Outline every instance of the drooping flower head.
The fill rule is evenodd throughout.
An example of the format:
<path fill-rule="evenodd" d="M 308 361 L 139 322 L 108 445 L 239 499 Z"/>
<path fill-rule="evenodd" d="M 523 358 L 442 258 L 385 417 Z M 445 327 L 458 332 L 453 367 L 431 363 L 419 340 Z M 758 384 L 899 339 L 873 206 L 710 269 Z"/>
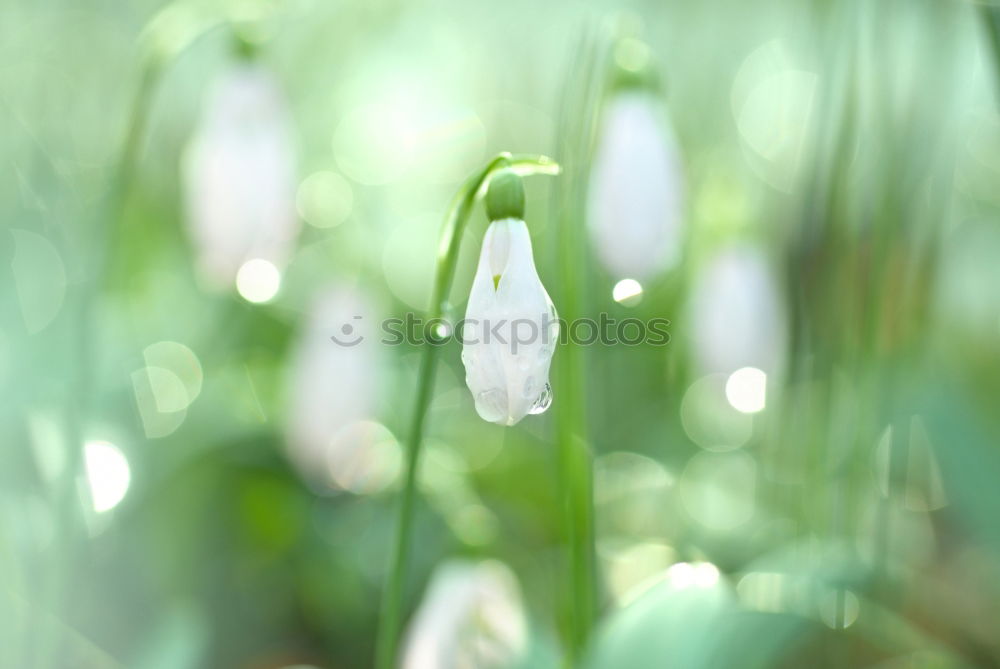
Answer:
<path fill-rule="evenodd" d="M 731 373 L 740 368 L 752 367 L 772 376 L 782 371 L 787 340 L 787 321 L 779 286 L 765 254 L 754 246 L 740 244 L 720 249 L 696 275 L 691 294 L 689 319 L 691 323 L 695 361 L 700 373 Z"/>
<path fill-rule="evenodd" d="M 295 207 L 296 160 L 291 123 L 285 98 L 272 74 L 261 66 L 247 62 L 231 67 L 215 84 L 184 157 L 183 170 L 188 230 L 195 248 L 198 267 L 202 276 L 217 286 L 232 286 L 241 267 L 251 261 L 267 263 L 278 270 L 282 268 L 292 250 L 299 228 Z"/>
<path fill-rule="evenodd" d="M 597 143 L 590 175 L 588 211 L 588 226 L 598 259 L 615 278 L 648 279 L 675 266 L 680 256 L 683 234 L 683 171 L 676 141 L 659 98 L 642 80 L 633 76 L 623 85 L 616 87 L 605 103 L 601 112 Z"/>
<path fill-rule="evenodd" d="M 385 381 L 386 364 L 374 330 L 381 309 L 367 292 L 352 285 L 336 283 L 319 291 L 292 349 L 286 381 L 287 407 L 286 439 L 288 455 L 304 479 L 320 490 L 339 489 L 357 493 L 374 492 L 387 485 L 397 463 L 385 438 L 385 428 L 377 421 L 379 392 Z"/>
<path fill-rule="evenodd" d="M 548 383 L 548 373 L 558 331 L 556 312 L 538 276 L 533 259 L 530 235 L 524 220 L 524 195 L 520 177 L 505 170 L 492 178 L 487 196 L 487 211 L 491 222 L 486 232 L 461 332 L 467 384 L 473 396 L 477 412 L 484 420 L 504 425 L 514 425 L 529 413 L 542 413 L 551 403 L 551 389 Z"/>
<path fill-rule="evenodd" d="M 401 665 L 404 669 L 453 669 L 469 667 L 492 668 L 508 667 L 520 659 L 527 645 L 527 623 L 516 578 L 509 568 L 495 560 L 480 563 L 450 562 L 437 568 L 421 604 L 414 616 L 407 634 L 406 646 Z"/>

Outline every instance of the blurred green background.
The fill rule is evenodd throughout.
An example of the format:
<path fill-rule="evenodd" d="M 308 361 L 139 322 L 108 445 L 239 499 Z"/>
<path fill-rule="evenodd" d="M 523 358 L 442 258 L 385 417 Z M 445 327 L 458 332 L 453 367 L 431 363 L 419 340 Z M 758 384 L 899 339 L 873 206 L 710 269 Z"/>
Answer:
<path fill-rule="evenodd" d="M 1000 110 L 996 7 L 957 0 L 629 2 L 244 1 L 202 2 L 5 0 L 0 13 L 0 216 L 4 222 L 0 338 L 0 667 L 163 668 L 371 667 L 419 347 L 378 345 L 378 320 L 427 309 L 442 215 L 463 179 L 499 151 L 545 153 L 564 163 L 561 200 L 550 177 L 527 181 L 528 214 L 540 279 L 557 295 L 555 215 L 584 207 L 593 138 L 580 130 L 601 107 L 617 38 L 627 34 L 647 42 L 683 169 L 682 262 L 642 285 L 639 301 L 590 255 L 579 285 L 586 315 L 671 319 L 669 346 L 589 346 L 585 348 L 601 616 L 586 659 L 589 667 L 1000 667 Z M 560 513 L 551 411 L 507 429 L 479 420 L 464 381 L 457 342 L 444 347 L 428 422 L 407 598 L 406 668 L 559 667 Z M 225 262 L 260 255 L 221 231 L 204 231 L 199 216 L 236 216 L 244 201 L 281 219 L 264 266 Z M 707 364 L 728 352 L 767 375 L 766 406 L 741 412 L 729 370 Z M 451 302 L 463 310 L 486 221 L 478 210 L 464 242 Z M 329 341 L 355 315 L 365 344 L 345 350 Z M 235 71 L 266 82 L 234 84 L 234 110 L 217 100 Z M 249 186 L 227 176 L 268 159 Z"/>

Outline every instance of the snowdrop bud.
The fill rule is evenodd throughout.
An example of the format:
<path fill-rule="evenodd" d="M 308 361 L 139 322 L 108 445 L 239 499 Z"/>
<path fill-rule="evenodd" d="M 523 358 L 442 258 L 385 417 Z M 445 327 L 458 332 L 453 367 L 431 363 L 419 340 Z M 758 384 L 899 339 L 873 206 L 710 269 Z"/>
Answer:
<path fill-rule="evenodd" d="M 197 264 L 202 275 L 217 287 L 232 285 L 241 267 L 250 261 L 267 263 L 279 271 L 292 250 L 299 228 L 295 207 L 296 161 L 291 123 L 283 94 L 270 73 L 258 65 L 243 63 L 227 71 L 215 85 L 184 157 L 183 176 L 186 197 L 188 230 L 197 254 Z"/>
<path fill-rule="evenodd" d="M 588 210 L 588 225 L 598 258 L 615 278 L 647 279 L 673 266 L 679 258 L 682 240 L 683 176 L 677 145 L 657 98 L 648 89 L 626 88 L 615 93 L 604 106 L 590 179 Z"/>
<path fill-rule="evenodd" d="M 765 256 L 755 247 L 735 246 L 718 253 L 701 269 L 695 280 L 691 295 L 690 309 L 694 354 L 700 371 L 704 373 L 719 372 L 728 374 L 745 367 L 756 368 L 771 376 L 781 371 L 784 362 L 787 333 L 786 317 L 778 286 Z"/>
<path fill-rule="evenodd" d="M 407 634 L 402 669 L 452 669 L 468 667 L 495 668 L 510 666 L 520 658 L 527 646 L 527 625 L 517 581 L 508 568 L 499 562 L 491 561 L 479 563 L 455 562 L 444 564 L 436 570 L 421 604 L 414 616 Z"/>
<path fill-rule="evenodd" d="M 522 218 L 509 217 L 493 221 L 486 231 L 462 329 L 463 349 L 462 357 L 466 370 L 466 381 L 475 401 L 476 410 L 484 420 L 504 425 L 514 425 L 526 415 L 545 411 L 551 402 L 551 389 L 548 383 L 548 373 L 558 331 L 556 312 L 538 276 L 533 260 L 530 234 Z M 498 215 L 523 212 L 523 189 L 518 196 L 519 178 L 510 173 L 497 176 L 487 196 L 487 210 Z"/>

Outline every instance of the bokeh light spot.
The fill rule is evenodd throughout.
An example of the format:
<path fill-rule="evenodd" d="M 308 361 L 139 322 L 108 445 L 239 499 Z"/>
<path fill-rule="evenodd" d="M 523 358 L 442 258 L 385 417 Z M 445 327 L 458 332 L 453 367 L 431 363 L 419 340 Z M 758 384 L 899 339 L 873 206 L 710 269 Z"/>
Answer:
<path fill-rule="evenodd" d="M 409 167 L 416 142 L 412 116 L 404 109 L 385 104 L 366 104 L 351 110 L 340 123 L 334 133 L 332 147 L 338 166 L 342 172 L 357 183 L 369 185 L 381 185 L 390 183 L 400 178 Z"/>
<path fill-rule="evenodd" d="M 751 367 L 746 367 L 733 372 L 727 380 L 725 390 L 727 399 L 731 406 L 742 413 L 750 414 L 759 412 L 765 408 L 766 400 L 766 374 L 761 370 Z"/>
<path fill-rule="evenodd" d="M 753 418 L 733 407 L 727 397 L 727 377 L 723 374 L 713 374 L 695 381 L 687 390 L 682 400 L 680 410 L 682 426 L 691 440 L 706 450 L 721 452 L 733 450 L 745 444 L 752 434 Z"/>
<path fill-rule="evenodd" d="M 858 597 L 849 590 L 838 590 L 830 589 L 822 594 L 819 604 L 820 617 L 827 626 L 833 629 L 843 629 L 849 627 L 857 620 L 860 609 L 860 603 Z"/>
<path fill-rule="evenodd" d="M 200 395 L 203 381 L 203 374 L 200 362 L 192 350 L 183 344 L 173 341 L 161 341 L 146 347 L 143 354 L 147 367 L 169 371 L 173 378 L 165 382 L 171 385 L 175 378 L 183 387 L 183 393 L 174 391 L 175 400 L 172 407 L 162 394 L 153 393 L 157 398 L 157 406 L 160 411 L 178 411 L 184 409 Z"/>
<path fill-rule="evenodd" d="M 175 431 L 183 422 L 186 417 L 186 409 L 192 398 L 188 393 L 184 383 L 173 371 L 161 367 L 147 366 L 133 372 L 131 378 L 137 406 L 145 435 L 149 438 L 158 438 L 167 436 Z"/>
<path fill-rule="evenodd" d="M 339 225 L 348 219 L 353 207 L 353 191 L 349 182 L 336 172 L 330 171 L 318 171 L 305 178 L 298 188 L 296 199 L 297 209 L 301 217 L 309 224 L 319 228 L 330 228 Z"/>
<path fill-rule="evenodd" d="M 815 73 L 796 68 L 781 40 L 771 40 L 750 53 L 741 66 L 734 80 L 731 93 L 732 112 L 743 143 L 748 164 L 765 183 L 789 193 L 795 181 L 813 113 L 813 107 L 818 78 Z"/>
<path fill-rule="evenodd" d="M 362 420 L 345 427 L 334 436 L 327 452 L 328 466 L 331 479 L 340 489 L 357 494 L 373 494 L 385 489 L 398 477 L 402 462 L 402 453 L 398 442 L 392 433 L 383 425 L 374 421 Z"/>
<path fill-rule="evenodd" d="M 281 277 L 280 272 L 274 264 L 266 260 L 257 258 L 248 261 L 239 268 L 236 280 L 236 286 L 239 293 L 245 300 L 254 303 L 265 303 L 271 300 L 277 293 L 280 287 Z"/>
<path fill-rule="evenodd" d="M 131 474 L 127 459 L 117 447 L 107 441 L 92 441 L 85 444 L 85 468 L 94 510 L 99 513 L 109 511 L 120 503 L 128 490 L 131 480 Z"/>
<path fill-rule="evenodd" d="M 700 453 L 691 458 L 680 479 L 679 487 L 684 507 L 692 518 L 710 529 L 721 531 L 733 530 L 751 519 L 755 511 L 756 479 L 756 464 L 750 456 L 741 452 L 723 454 L 709 453 Z"/>
<path fill-rule="evenodd" d="M 667 570 L 666 577 L 671 586 L 677 589 L 696 588 L 710 588 L 718 583 L 721 574 L 716 566 L 708 562 L 681 562 L 673 565 Z"/>
<path fill-rule="evenodd" d="M 667 544 L 656 542 L 644 542 L 630 545 L 614 551 L 609 557 L 607 569 L 607 579 L 610 590 L 619 605 L 625 606 L 647 590 L 654 582 L 658 582 L 667 569 L 676 559 L 676 551 Z"/>
<path fill-rule="evenodd" d="M 56 317 L 64 300 L 66 288 L 66 276 L 65 267 L 60 255 L 54 246 L 45 237 L 30 231 L 14 229 L 10 231 L 14 239 L 14 254 L 10 262 L 23 319 L 28 333 L 32 334 L 43 330 Z"/>
<path fill-rule="evenodd" d="M 499 522 L 494 513 L 481 504 L 469 504 L 455 511 L 448 519 L 449 525 L 461 541 L 467 545 L 474 546 L 481 546 L 488 545 L 496 539 L 499 531 Z"/>
<path fill-rule="evenodd" d="M 650 48 L 643 42 L 633 38 L 626 38 L 621 40 L 615 50 L 614 57 L 616 64 L 627 71 L 634 72 L 640 72 L 649 65 L 650 57 Z"/>
<path fill-rule="evenodd" d="M 617 302 L 626 306 L 633 306 L 637 304 L 641 301 L 643 293 L 643 287 L 639 282 L 633 279 L 621 279 L 614 287 L 612 293 L 613 299 Z"/>

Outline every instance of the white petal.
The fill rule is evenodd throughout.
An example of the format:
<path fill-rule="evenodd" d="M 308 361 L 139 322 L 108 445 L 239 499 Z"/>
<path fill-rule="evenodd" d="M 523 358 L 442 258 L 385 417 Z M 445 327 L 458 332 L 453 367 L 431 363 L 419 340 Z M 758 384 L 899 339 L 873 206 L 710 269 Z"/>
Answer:
<path fill-rule="evenodd" d="M 604 112 L 591 175 L 588 212 L 588 223 L 598 257 L 615 278 L 648 278 L 673 266 L 678 261 L 682 239 L 683 179 L 676 141 L 655 98 L 644 92 L 619 93 L 608 102 Z"/>
<path fill-rule="evenodd" d="M 554 310 L 534 266 L 529 232 L 524 222 L 516 219 L 505 219 L 491 224 L 486 234 L 466 313 L 463 353 L 468 385 L 476 403 L 477 412 L 484 420 L 512 426 L 530 412 L 546 387 L 550 362 L 554 348 Z M 500 276 L 498 284 L 493 285 L 496 274 Z"/>

